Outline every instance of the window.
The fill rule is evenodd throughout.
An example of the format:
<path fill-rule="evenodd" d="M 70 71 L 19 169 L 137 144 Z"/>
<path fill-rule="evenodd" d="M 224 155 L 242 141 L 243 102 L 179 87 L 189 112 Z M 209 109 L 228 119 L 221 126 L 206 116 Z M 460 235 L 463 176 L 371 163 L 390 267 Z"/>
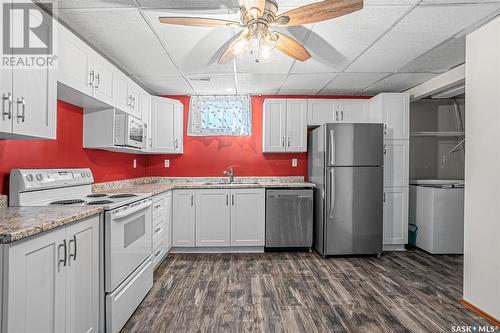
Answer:
<path fill-rule="evenodd" d="M 252 125 L 250 98 L 248 95 L 242 96 L 192 96 L 190 102 L 188 131 L 188 135 L 193 136 L 246 136 L 251 135 Z"/>

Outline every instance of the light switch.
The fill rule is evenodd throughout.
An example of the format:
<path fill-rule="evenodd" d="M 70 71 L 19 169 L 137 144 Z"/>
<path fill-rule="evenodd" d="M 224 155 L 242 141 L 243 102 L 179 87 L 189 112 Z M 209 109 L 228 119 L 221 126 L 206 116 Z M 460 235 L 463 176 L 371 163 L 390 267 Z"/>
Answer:
<path fill-rule="evenodd" d="M 133 161 L 133 168 L 137 168 L 137 161 L 135 158 Z"/>
<path fill-rule="evenodd" d="M 170 166 L 170 160 L 166 159 L 165 161 L 164 159 L 164 166 L 165 168 L 169 168 Z"/>
<path fill-rule="evenodd" d="M 292 167 L 297 167 L 298 163 L 298 159 L 292 159 Z"/>

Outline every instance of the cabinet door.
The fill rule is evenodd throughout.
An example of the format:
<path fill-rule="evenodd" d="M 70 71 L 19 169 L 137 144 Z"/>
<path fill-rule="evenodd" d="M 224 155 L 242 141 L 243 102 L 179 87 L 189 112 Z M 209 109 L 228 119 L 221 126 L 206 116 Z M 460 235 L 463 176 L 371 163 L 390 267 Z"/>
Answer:
<path fill-rule="evenodd" d="M 56 93 L 55 72 L 46 67 L 31 70 L 25 69 L 18 69 L 13 71 L 13 126 L 12 124 L 13 133 L 29 137 L 38 138 L 55 139 L 56 135 L 56 118 L 57 110 L 55 105 Z"/>
<path fill-rule="evenodd" d="M 173 193 L 173 246 L 182 247 L 195 247 L 195 218 L 196 214 L 195 203 L 195 198 L 196 192 L 193 190 L 175 190 Z"/>
<path fill-rule="evenodd" d="M 13 71 L 10 69 L 0 69 L 0 95 L 1 101 L 0 128 L 0 132 L 7 133 L 11 133 L 14 114 L 14 109 L 12 91 L 12 75 Z"/>
<path fill-rule="evenodd" d="M 341 100 L 340 107 L 340 118 L 342 122 L 355 123 L 360 123 L 369 122 L 368 115 L 368 102 L 365 100 Z"/>
<path fill-rule="evenodd" d="M 98 332 L 99 322 L 99 279 L 99 235 L 100 217 L 96 216 L 66 227 L 66 238 L 68 242 L 68 267 L 66 275 L 66 332 Z"/>
<path fill-rule="evenodd" d="M 301 99 L 291 99 L 287 100 L 286 123 L 286 130 L 287 136 L 286 151 L 291 152 L 307 152 L 307 100 Z"/>
<path fill-rule="evenodd" d="M 207 189 L 205 190 L 198 190 L 196 196 L 196 246 L 204 247 L 205 246 L 230 246 L 230 209 L 229 202 L 230 190 L 226 189 Z"/>
<path fill-rule="evenodd" d="M 7 297 L 6 311 L 7 315 L 3 324 L 5 332 L 66 332 L 65 323 L 66 306 L 65 301 L 65 290 L 66 268 L 64 264 L 65 253 L 63 243 L 65 239 L 65 229 L 61 228 L 50 232 L 14 243 L 9 247 L 8 262 L 8 269 L 6 273 L 8 277 L 8 288 L 3 290 Z"/>
<path fill-rule="evenodd" d="M 81 40 L 61 25 L 57 26 L 60 32 L 59 39 L 58 81 L 87 95 L 91 96 L 93 91 L 93 82 L 89 68 L 89 54 L 91 53 L 91 49 Z"/>
<path fill-rule="evenodd" d="M 141 120 L 149 126 L 149 118 L 150 112 L 151 98 L 150 94 L 145 91 L 141 91 L 139 98 L 140 100 L 139 106 L 140 105 Z"/>
<path fill-rule="evenodd" d="M 115 68 L 113 79 L 113 105 L 120 110 L 129 113 L 130 99 L 128 93 L 128 88 L 127 86 L 128 82 L 128 78 L 122 73 Z"/>
<path fill-rule="evenodd" d="M 312 126 L 320 126 L 326 123 L 334 123 L 339 121 L 339 103 L 337 100 L 329 99 L 308 99 L 308 106 L 307 125 Z"/>
<path fill-rule="evenodd" d="M 263 152 L 282 152 L 286 151 L 285 143 L 286 139 L 286 99 L 266 99 L 264 103 L 263 128 Z"/>
<path fill-rule="evenodd" d="M 409 141 L 405 140 L 386 140 L 384 143 L 384 186 L 409 186 Z"/>
<path fill-rule="evenodd" d="M 94 78 L 93 85 L 94 87 L 93 96 L 98 99 L 106 103 L 111 104 L 113 103 L 113 95 L 114 89 L 113 87 L 114 67 L 98 54 L 94 54 L 90 59 L 90 67 L 93 72 L 94 70 Z"/>
<path fill-rule="evenodd" d="M 141 113 L 140 112 L 140 105 L 139 88 L 136 84 L 129 79 L 127 87 L 128 95 L 130 99 L 130 105 L 129 110 L 130 114 L 131 114 L 137 118 L 141 119 L 142 117 Z"/>
<path fill-rule="evenodd" d="M 231 246 L 264 246 L 265 240 L 265 189 L 233 189 L 231 192 Z"/>
<path fill-rule="evenodd" d="M 385 125 L 385 139 L 392 140 L 409 140 L 409 94 L 383 94 L 382 99 L 382 121 Z"/>
<path fill-rule="evenodd" d="M 179 154 L 183 154 L 183 146 L 184 124 L 184 109 L 182 103 L 179 101 L 175 101 L 174 116 L 174 126 L 173 130 L 175 139 L 174 140 L 175 153 Z"/>
<path fill-rule="evenodd" d="M 152 97 L 151 122 L 151 151 L 157 153 L 182 153 L 182 148 L 183 118 L 182 112 L 179 108 L 177 101 L 160 97 Z"/>
<path fill-rule="evenodd" d="M 384 191 L 383 228 L 383 235 L 384 233 L 383 242 L 385 244 L 401 244 L 403 245 L 407 243 L 408 231 L 408 187 L 395 188 L 385 188 Z"/>

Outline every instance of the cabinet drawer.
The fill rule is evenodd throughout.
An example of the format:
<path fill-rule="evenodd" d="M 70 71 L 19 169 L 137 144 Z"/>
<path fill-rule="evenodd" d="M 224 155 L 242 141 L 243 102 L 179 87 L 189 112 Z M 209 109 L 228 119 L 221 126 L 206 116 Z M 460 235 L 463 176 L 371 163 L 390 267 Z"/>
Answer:
<path fill-rule="evenodd" d="M 160 264 L 162 260 L 165 256 L 167 251 L 166 252 L 166 248 L 165 244 L 161 244 L 158 248 L 157 247 L 153 253 L 153 268 L 156 269 L 156 267 Z"/>
<path fill-rule="evenodd" d="M 153 206 L 152 210 L 153 214 L 153 219 L 154 219 L 160 216 L 165 215 L 165 208 L 164 201 L 165 201 L 163 198 L 159 200 L 153 202 Z"/>
<path fill-rule="evenodd" d="M 153 218 L 153 226 L 155 226 L 162 223 L 166 223 L 166 216 L 164 215 L 160 215 Z"/>
<path fill-rule="evenodd" d="M 160 244 L 165 242 L 165 236 L 164 238 L 165 232 L 166 223 L 161 223 L 153 227 L 153 249 L 157 248 Z"/>

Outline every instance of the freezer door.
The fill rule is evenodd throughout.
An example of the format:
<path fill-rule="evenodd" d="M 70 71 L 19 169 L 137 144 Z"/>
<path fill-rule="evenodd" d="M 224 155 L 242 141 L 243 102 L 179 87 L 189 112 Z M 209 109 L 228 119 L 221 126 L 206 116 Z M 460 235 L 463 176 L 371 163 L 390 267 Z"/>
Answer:
<path fill-rule="evenodd" d="M 374 254 L 382 252 L 383 218 L 383 167 L 335 167 L 333 168 L 325 168 L 326 190 L 326 201 L 324 215 L 324 255 Z"/>
<path fill-rule="evenodd" d="M 383 124 L 368 124 L 360 123 L 356 124 L 348 123 L 341 123 L 339 124 L 326 124 L 325 132 L 326 159 L 325 166 L 383 166 Z"/>

